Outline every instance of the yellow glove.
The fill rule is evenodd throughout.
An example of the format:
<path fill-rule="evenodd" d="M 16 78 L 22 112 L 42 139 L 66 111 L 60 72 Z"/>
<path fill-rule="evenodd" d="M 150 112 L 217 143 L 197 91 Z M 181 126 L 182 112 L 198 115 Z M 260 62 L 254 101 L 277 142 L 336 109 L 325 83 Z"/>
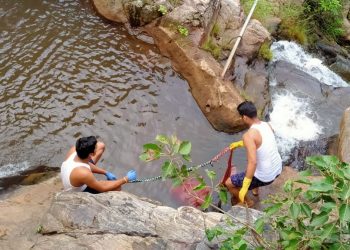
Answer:
<path fill-rule="evenodd" d="M 252 181 L 253 180 L 245 177 L 243 181 L 242 187 L 239 192 L 239 200 L 243 203 L 244 203 L 244 199 L 251 183 Z"/>
<path fill-rule="evenodd" d="M 230 148 L 231 150 L 239 147 L 243 147 L 244 145 L 242 140 L 239 141 L 235 142 L 234 142 L 230 144 Z"/>

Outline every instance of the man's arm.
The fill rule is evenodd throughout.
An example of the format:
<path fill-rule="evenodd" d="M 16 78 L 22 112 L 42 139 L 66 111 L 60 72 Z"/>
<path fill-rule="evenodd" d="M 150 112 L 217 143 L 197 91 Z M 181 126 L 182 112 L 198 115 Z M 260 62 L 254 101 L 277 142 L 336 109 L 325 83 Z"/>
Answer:
<path fill-rule="evenodd" d="M 90 162 L 89 163 L 90 168 L 93 173 L 101 174 L 105 174 L 104 175 L 108 172 L 107 171 L 101 168 L 100 168 L 94 164 Z"/>
<path fill-rule="evenodd" d="M 101 181 L 97 180 L 93 174 L 89 171 L 85 171 L 81 171 L 80 176 L 80 180 L 82 183 L 87 185 L 87 186 L 100 192 L 114 191 L 118 189 L 124 184 L 128 182 L 128 180 L 127 176 L 126 176 L 121 179 L 120 179 L 113 181 Z"/>
<path fill-rule="evenodd" d="M 253 178 L 256 168 L 256 145 L 252 134 L 252 131 L 251 131 L 247 133 L 243 136 L 243 137 L 244 146 L 246 147 L 247 155 L 247 162 L 248 160 L 247 166 L 246 173 L 245 177 L 251 179 Z"/>

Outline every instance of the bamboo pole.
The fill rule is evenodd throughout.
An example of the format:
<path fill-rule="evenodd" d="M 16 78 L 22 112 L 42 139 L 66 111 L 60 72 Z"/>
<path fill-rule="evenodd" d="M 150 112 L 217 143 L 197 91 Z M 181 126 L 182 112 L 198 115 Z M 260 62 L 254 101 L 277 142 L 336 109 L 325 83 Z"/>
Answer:
<path fill-rule="evenodd" d="M 233 48 L 232 49 L 230 54 L 223 71 L 221 75 L 221 78 L 224 78 L 225 75 L 227 70 L 230 65 L 234 55 L 242 38 L 242 37 L 254 11 L 258 2 L 258 0 L 255 0 L 255 1 L 249 13 L 241 30 L 237 40 L 236 41 Z"/>

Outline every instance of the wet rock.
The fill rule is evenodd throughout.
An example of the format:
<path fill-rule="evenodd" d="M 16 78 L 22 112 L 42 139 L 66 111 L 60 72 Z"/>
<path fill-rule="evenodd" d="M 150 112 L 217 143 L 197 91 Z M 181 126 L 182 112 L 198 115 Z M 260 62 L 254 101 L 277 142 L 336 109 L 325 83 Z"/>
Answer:
<path fill-rule="evenodd" d="M 246 94 L 246 98 L 254 102 L 258 110 L 258 113 L 259 117 L 263 117 L 266 113 L 269 105 L 271 101 L 269 91 L 268 73 L 263 70 L 259 71 L 252 69 L 246 73 L 245 78 L 244 93 Z"/>
<path fill-rule="evenodd" d="M 93 3 L 98 13 L 105 18 L 112 21 L 117 22 L 124 23 L 128 22 L 128 17 L 124 10 L 124 1 L 114 0 L 93 0 Z"/>
<path fill-rule="evenodd" d="M 350 60 L 342 56 L 338 55 L 337 55 L 335 59 L 335 62 L 330 65 L 330 68 L 335 72 L 341 76 L 342 78 L 350 83 Z"/>
<path fill-rule="evenodd" d="M 339 142 L 338 151 L 338 155 L 340 159 L 344 162 L 350 163 L 350 107 L 345 110 L 345 111 L 343 115 L 340 127 Z"/>
<path fill-rule="evenodd" d="M 85 248 L 94 244 L 94 249 L 106 249 L 106 247 L 117 246 L 117 249 L 128 249 L 132 246 L 139 247 L 143 246 L 147 249 L 162 249 L 166 248 L 175 249 L 192 249 L 203 239 L 204 235 L 205 224 L 209 227 L 216 225 L 220 220 L 223 215 L 218 213 L 204 213 L 192 207 L 181 207 L 177 209 L 163 206 L 159 206 L 142 200 L 135 196 L 124 192 L 110 192 L 97 195 L 93 195 L 88 193 L 77 193 L 64 192 L 57 194 L 50 209 L 44 219 L 42 232 L 45 236 L 40 238 L 35 245 L 33 249 L 51 249 L 58 246 L 63 242 L 67 242 L 72 248 L 79 247 Z M 46 244 L 49 244 L 50 248 L 45 248 Z"/>
<path fill-rule="evenodd" d="M 334 136 L 327 138 L 321 138 L 315 141 L 304 141 L 299 143 L 297 147 L 293 150 L 288 161 L 283 163 L 284 165 L 288 165 L 300 171 L 305 170 L 308 166 L 306 163 L 306 158 L 310 156 L 319 155 L 325 155 L 329 154 L 329 150 L 331 147 L 336 141 L 338 137 L 339 136 L 335 135 Z"/>

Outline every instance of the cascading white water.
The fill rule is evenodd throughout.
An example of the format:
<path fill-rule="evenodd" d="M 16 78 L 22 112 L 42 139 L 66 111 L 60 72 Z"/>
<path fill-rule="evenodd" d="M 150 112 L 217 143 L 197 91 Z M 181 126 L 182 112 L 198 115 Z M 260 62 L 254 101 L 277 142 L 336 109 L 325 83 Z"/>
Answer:
<path fill-rule="evenodd" d="M 287 91 L 273 91 L 274 87 L 278 84 L 272 76 L 270 81 L 272 105 L 273 109 L 270 115 L 271 123 L 277 136 L 277 142 L 283 159 L 286 160 L 288 159 L 292 149 L 301 141 L 309 141 L 316 140 L 323 132 L 324 128 L 313 119 L 315 111 L 309 99 L 297 96 Z M 293 42 L 283 41 L 279 41 L 272 44 L 271 49 L 273 53 L 273 58 L 272 63 L 278 61 L 285 61 L 290 63 L 315 78 L 323 84 L 330 85 L 337 87 L 345 87 L 350 86 L 336 74 L 322 64 L 322 61 L 306 53 L 300 46 Z"/>
<path fill-rule="evenodd" d="M 285 41 L 279 41 L 271 44 L 271 50 L 273 54 L 273 58 L 272 61 L 286 61 L 295 65 L 300 69 L 305 72 L 317 79 L 324 84 L 333 86 L 338 87 L 345 87 L 349 86 L 342 78 L 332 71 L 326 66 L 323 63 L 320 59 L 316 58 L 311 55 L 306 53 L 299 45 L 293 42 Z"/>
<path fill-rule="evenodd" d="M 277 141 L 283 160 L 287 160 L 291 150 L 297 145 L 298 141 L 304 140 L 302 141 L 315 140 L 322 132 L 322 128 L 309 117 L 312 115 L 312 109 L 305 100 L 297 97 L 290 93 L 286 93 L 282 94 L 276 94 L 272 96 L 273 112 L 270 114 L 271 124 L 275 131 Z"/>

